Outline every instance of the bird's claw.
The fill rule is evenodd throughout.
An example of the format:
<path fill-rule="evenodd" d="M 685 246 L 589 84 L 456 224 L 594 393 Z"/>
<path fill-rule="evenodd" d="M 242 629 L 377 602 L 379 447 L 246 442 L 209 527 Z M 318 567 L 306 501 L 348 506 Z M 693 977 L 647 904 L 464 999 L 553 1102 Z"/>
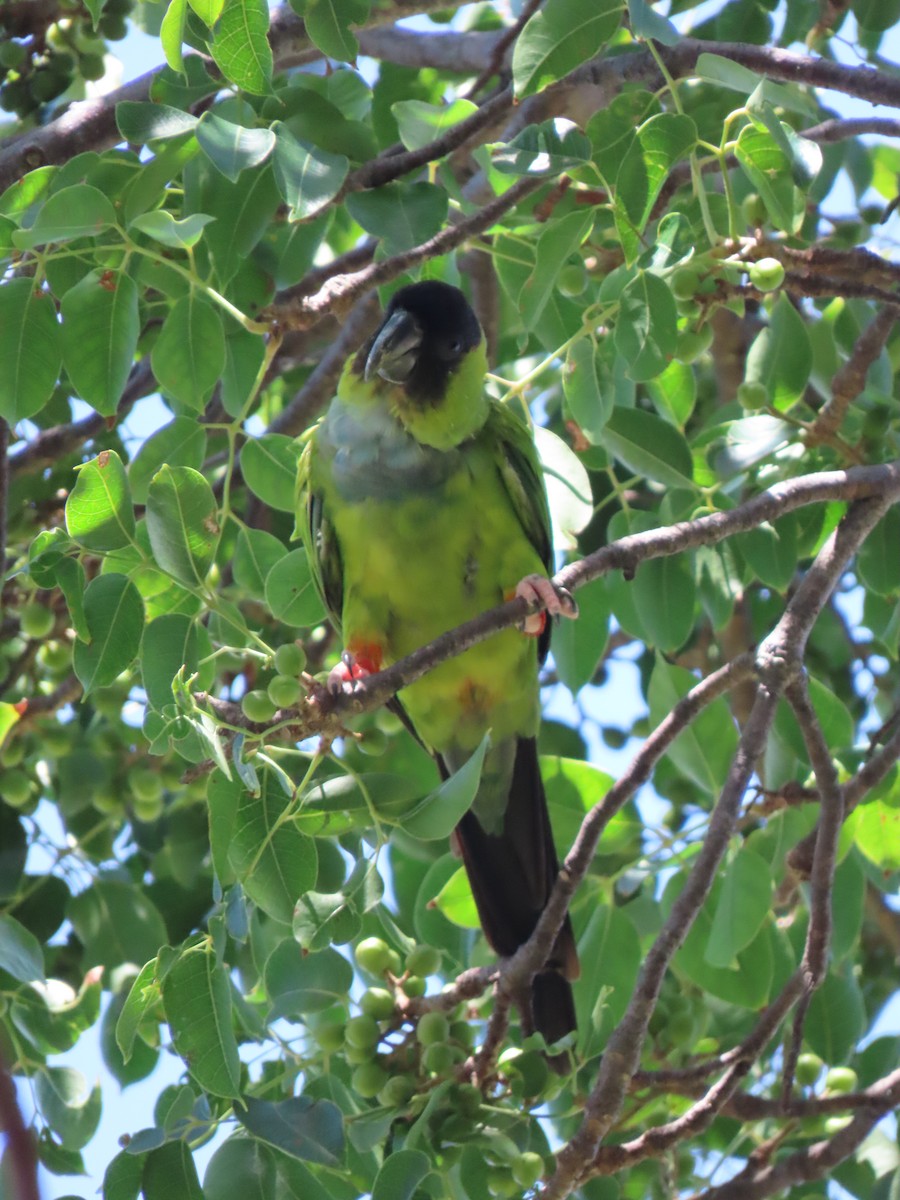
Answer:
<path fill-rule="evenodd" d="M 520 627 L 525 634 L 531 636 L 539 636 L 546 626 L 547 615 L 575 619 L 578 615 L 578 606 L 570 592 L 566 589 L 558 586 L 542 575 L 532 574 L 523 578 L 516 587 L 515 596 L 533 602 L 540 603 L 544 611 L 528 615 Z"/>
<path fill-rule="evenodd" d="M 350 651 L 346 650 L 342 653 L 340 662 L 328 673 L 327 688 L 332 695 L 351 694 L 356 691 L 359 682 L 368 677 L 372 672 L 357 659 Z"/>

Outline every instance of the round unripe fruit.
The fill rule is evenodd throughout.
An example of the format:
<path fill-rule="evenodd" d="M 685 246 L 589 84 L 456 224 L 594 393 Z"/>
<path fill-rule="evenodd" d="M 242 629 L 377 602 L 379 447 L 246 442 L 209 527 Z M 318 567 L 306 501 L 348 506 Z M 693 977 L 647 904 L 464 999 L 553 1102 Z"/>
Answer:
<path fill-rule="evenodd" d="M 587 277 L 583 262 L 565 264 L 560 271 L 557 282 L 558 289 L 564 296 L 573 298 L 583 294 L 587 281 Z"/>
<path fill-rule="evenodd" d="M 351 1065 L 359 1065 L 374 1061 L 377 1056 L 377 1045 L 360 1048 L 345 1044 L 342 1053 L 347 1063 Z"/>
<path fill-rule="evenodd" d="M 690 363 L 696 360 L 702 353 L 708 349 L 712 341 L 713 333 L 711 326 L 707 325 L 700 330 L 685 329 L 679 332 L 676 339 L 675 357 L 684 363 Z"/>
<path fill-rule="evenodd" d="M 269 698 L 266 692 L 258 689 L 247 692 L 241 700 L 241 708 L 244 715 L 248 720 L 257 723 L 264 723 L 270 720 L 274 715 L 276 707 Z"/>
<path fill-rule="evenodd" d="M 359 1006 L 362 1013 L 372 1017 L 377 1020 L 385 1020 L 393 1015 L 395 1007 L 394 996 L 384 988 L 370 988 L 360 996 Z"/>
<path fill-rule="evenodd" d="M 417 945 L 409 953 L 406 958 L 406 968 L 411 974 L 425 977 L 437 972 L 441 963 L 441 956 L 439 951 L 431 946 Z"/>
<path fill-rule="evenodd" d="M 274 658 L 275 669 L 279 675 L 296 676 L 306 667 L 306 655 L 303 649 L 295 643 L 285 643 L 276 650 Z"/>
<path fill-rule="evenodd" d="M 100 54 L 91 54 L 82 54 L 79 63 L 79 69 L 82 76 L 85 80 L 94 81 L 102 79 L 106 72 L 106 68 L 104 57 Z"/>
<path fill-rule="evenodd" d="M 510 1197 L 516 1195 L 520 1189 L 513 1178 L 509 1169 L 505 1167 L 493 1166 L 488 1169 L 486 1179 L 488 1189 L 491 1195 L 498 1197 Z"/>
<path fill-rule="evenodd" d="M 467 1049 L 471 1049 L 474 1044 L 474 1034 L 472 1029 L 468 1022 L 460 1020 L 452 1022 L 450 1026 L 450 1036 L 452 1040 L 460 1044 Z"/>
<path fill-rule="evenodd" d="M 148 824 L 158 820 L 162 814 L 164 806 L 162 793 L 157 798 L 147 799 L 134 797 L 132 804 L 135 817 L 140 821 Z"/>
<path fill-rule="evenodd" d="M 441 1042 L 446 1042 L 449 1035 L 449 1023 L 445 1015 L 440 1012 L 432 1011 L 424 1014 L 419 1020 L 416 1031 L 417 1039 L 422 1046 L 428 1046 Z"/>
<path fill-rule="evenodd" d="M 769 402 L 769 392 L 763 383 L 746 381 L 739 385 L 737 393 L 738 402 L 745 410 L 754 411 L 766 407 Z"/>
<path fill-rule="evenodd" d="M 824 1132 L 826 1136 L 831 1137 L 838 1133 L 849 1125 L 853 1118 L 850 1114 L 842 1116 L 834 1116 L 827 1118 L 824 1124 Z"/>
<path fill-rule="evenodd" d="M 21 609 L 20 617 L 21 633 L 31 638 L 46 638 L 51 632 L 55 623 L 55 615 L 49 608 L 38 602 L 29 602 Z"/>
<path fill-rule="evenodd" d="M 100 25 L 100 30 L 106 39 L 111 41 L 122 40 L 127 35 L 127 22 L 125 18 L 117 14 L 111 14 L 104 17 Z"/>
<path fill-rule="evenodd" d="M 26 747 L 25 741 L 21 737 L 12 739 L 5 744 L 0 751 L 0 763 L 4 767 L 15 767 L 22 761 L 25 755 Z"/>
<path fill-rule="evenodd" d="M 287 708 L 296 704 L 300 697 L 302 690 L 298 680 L 286 674 L 278 674 L 270 681 L 267 687 L 267 695 L 270 701 L 278 708 Z"/>
<path fill-rule="evenodd" d="M 131 767 L 127 774 L 127 781 L 135 799 L 140 801 L 149 803 L 157 801 L 162 795 L 164 788 L 163 781 L 159 773 L 148 767 Z"/>
<path fill-rule="evenodd" d="M 772 291 L 781 286 L 785 277 L 785 268 L 779 260 L 770 257 L 758 260 L 749 266 L 748 273 L 750 281 L 759 291 L 766 292 Z"/>
<path fill-rule="evenodd" d="M 461 1083 L 452 1089 L 452 1101 L 457 1112 L 468 1117 L 473 1117 L 477 1115 L 482 1103 L 482 1094 L 476 1085 L 469 1083 Z"/>
<path fill-rule="evenodd" d="M 365 732 L 356 744 L 359 750 L 368 757 L 380 757 L 386 751 L 388 743 L 387 735 L 374 725 Z"/>
<path fill-rule="evenodd" d="M 544 1163 L 541 1155 L 531 1151 L 525 1152 L 512 1162 L 512 1177 L 519 1186 L 524 1189 L 529 1189 L 535 1186 L 544 1173 Z"/>
<path fill-rule="evenodd" d="M 763 225 L 768 217 L 765 205 L 759 193 L 750 193 L 743 200 L 741 205 L 743 215 L 749 226 L 756 228 Z"/>
<path fill-rule="evenodd" d="M 351 1085 L 354 1091 L 360 1096 L 367 1099 L 374 1098 L 382 1089 L 388 1081 L 389 1077 L 384 1068 L 373 1062 L 359 1065 L 354 1071 L 351 1078 Z"/>
<path fill-rule="evenodd" d="M 32 782 L 24 771 L 17 769 L 11 769 L 3 772 L 0 776 L 0 797 L 10 806 L 14 808 L 23 808 L 29 803 L 32 791 Z"/>
<path fill-rule="evenodd" d="M 71 665 L 72 653 L 70 646 L 64 641 L 50 640 L 43 643 L 38 652 L 38 661 L 43 668 L 52 674 L 68 670 Z"/>
<path fill-rule="evenodd" d="M 377 1021 L 371 1016 L 367 1014 L 362 1014 L 349 1020 L 345 1028 L 345 1040 L 348 1045 L 360 1049 L 367 1049 L 373 1047 L 378 1043 L 380 1036 L 380 1031 Z"/>
<path fill-rule="evenodd" d="M 406 1105 L 415 1093 L 415 1083 L 409 1076 L 398 1075 L 389 1078 L 377 1096 L 379 1103 L 386 1107 L 401 1107 Z"/>
<path fill-rule="evenodd" d="M 670 281 L 671 290 L 677 300 L 689 300 L 696 294 L 699 284 L 699 274 L 689 267 L 681 267 L 674 271 Z"/>
<path fill-rule="evenodd" d="M 344 1045 L 344 1024 L 333 1022 L 313 1028 L 312 1035 L 316 1043 L 324 1052 L 329 1053 L 339 1050 Z"/>
<path fill-rule="evenodd" d="M 427 1072 L 438 1075 L 445 1075 L 451 1071 L 456 1057 L 451 1046 L 445 1042 L 436 1042 L 425 1047 L 422 1057 L 422 1065 Z"/>
<path fill-rule="evenodd" d="M 803 1053 L 798 1058 L 795 1073 L 796 1082 L 803 1086 L 809 1086 L 816 1082 L 824 1065 L 823 1061 L 818 1055 L 811 1053 Z"/>
<path fill-rule="evenodd" d="M 825 1079 L 826 1090 L 831 1093 L 844 1094 L 854 1091 L 858 1085 L 858 1075 L 852 1068 L 840 1067 L 833 1067 L 827 1073 Z"/>
<path fill-rule="evenodd" d="M 408 997 L 419 997 L 424 995 L 426 990 L 426 981 L 421 976 L 411 975 L 406 978 L 403 984 L 403 988 Z"/>
<path fill-rule="evenodd" d="M 355 960 L 360 969 L 374 976 L 382 976 L 391 966 L 395 952 L 379 937 L 368 937 L 359 942 L 354 951 Z"/>

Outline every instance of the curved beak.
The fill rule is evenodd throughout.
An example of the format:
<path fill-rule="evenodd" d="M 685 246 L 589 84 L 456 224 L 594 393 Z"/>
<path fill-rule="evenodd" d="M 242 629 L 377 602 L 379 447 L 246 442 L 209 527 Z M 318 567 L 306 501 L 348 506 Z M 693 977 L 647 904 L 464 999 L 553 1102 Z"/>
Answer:
<path fill-rule="evenodd" d="M 398 309 L 388 318 L 375 338 L 365 364 L 365 378 L 368 382 L 377 374 L 390 383 L 401 384 L 407 380 L 415 365 L 417 351 L 422 343 L 423 333 L 421 327 L 412 314 L 403 309 Z"/>

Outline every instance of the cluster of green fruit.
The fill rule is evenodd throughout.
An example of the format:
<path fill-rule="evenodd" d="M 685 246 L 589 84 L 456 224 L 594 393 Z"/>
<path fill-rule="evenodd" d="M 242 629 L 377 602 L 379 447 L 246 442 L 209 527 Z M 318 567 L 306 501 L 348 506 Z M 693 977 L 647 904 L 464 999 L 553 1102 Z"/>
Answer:
<path fill-rule="evenodd" d="M 80 0 L 59 0 L 57 18 L 45 28 L 24 29 L 19 25 L 9 29 L 4 25 L 2 5 L 0 14 L 0 108 L 23 119 L 62 95 L 79 79 L 88 81 L 102 79 L 106 69 L 104 58 L 107 42 L 125 38 L 127 31 L 127 19 L 132 7 L 132 0 L 106 0 L 96 31 L 91 15 Z"/>
<path fill-rule="evenodd" d="M 249 721 L 265 723 L 273 718 L 277 710 L 296 705 L 304 691 L 298 677 L 306 665 L 306 654 L 301 645 L 291 642 L 278 647 L 274 657 L 275 674 L 265 687 L 252 689 L 245 693 L 241 701 L 242 712 Z"/>
<path fill-rule="evenodd" d="M 485 1100 L 481 1090 L 469 1081 L 455 1078 L 458 1068 L 472 1054 L 473 1028 L 457 1011 L 427 1010 L 411 1023 L 398 1006 L 396 990 L 408 997 L 424 996 L 427 977 L 439 971 L 442 955 L 429 945 L 415 945 L 403 958 L 380 937 L 366 937 L 356 947 L 353 954 L 360 973 L 373 982 L 358 998 L 358 1013 L 348 1019 L 330 1019 L 312 1026 L 312 1036 L 324 1054 L 340 1053 L 352 1068 L 351 1087 L 358 1096 L 414 1119 L 429 1105 L 431 1133 L 443 1159 L 449 1161 L 460 1153 L 486 1118 Z M 488 1166 L 488 1188 L 494 1196 L 512 1196 L 534 1186 L 546 1169 L 542 1156 L 503 1140 L 503 1159 Z M 434 1103 L 435 1088 L 442 1083 L 446 1089 L 439 1104 Z M 512 1051 L 512 1057 L 537 1058 L 547 1070 L 539 1055 Z"/>

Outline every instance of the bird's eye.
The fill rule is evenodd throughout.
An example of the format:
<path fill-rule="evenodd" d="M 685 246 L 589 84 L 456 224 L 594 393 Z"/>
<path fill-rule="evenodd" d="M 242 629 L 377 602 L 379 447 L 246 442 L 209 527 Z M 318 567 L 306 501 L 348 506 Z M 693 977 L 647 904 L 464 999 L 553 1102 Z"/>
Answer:
<path fill-rule="evenodd" d="M 455 339 L 450 341 L 448 345 L 449 352 L 453 355 L 459 354 L 462 348 L 461 340 Z"/>

